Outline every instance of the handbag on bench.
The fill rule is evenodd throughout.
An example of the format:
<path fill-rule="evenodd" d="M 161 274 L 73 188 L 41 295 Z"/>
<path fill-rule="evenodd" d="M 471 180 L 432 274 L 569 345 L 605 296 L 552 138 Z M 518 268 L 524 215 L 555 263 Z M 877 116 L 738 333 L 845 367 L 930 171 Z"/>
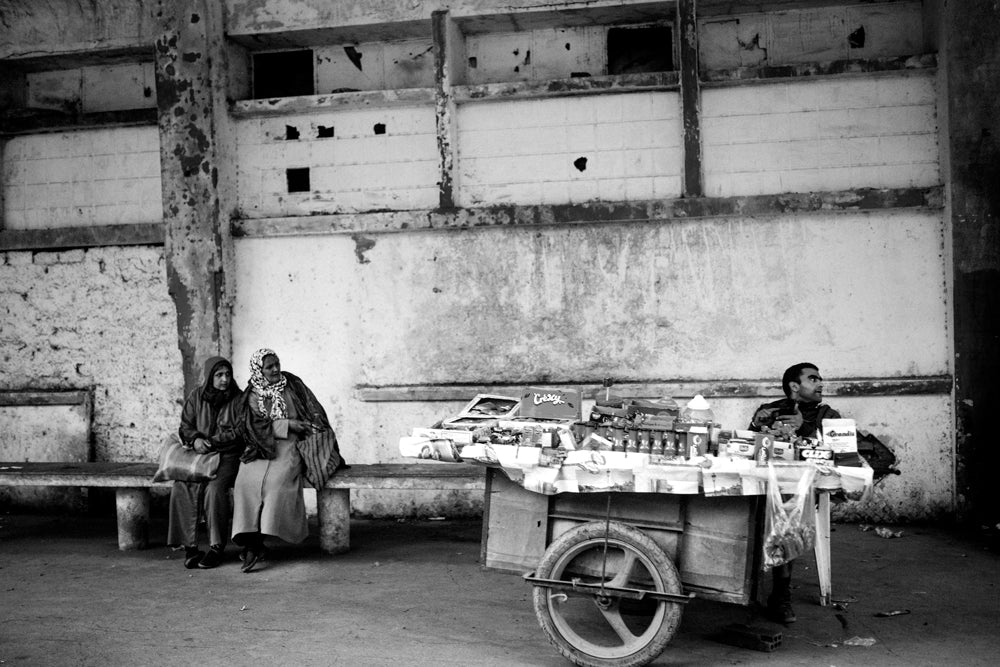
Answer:
<path fill-rule="evenodd" d="M 185 482 L 205 482 L 213 480 L 217 475 L 219 464 L 219 454 L 215 452 L 204 454 L 199 454 L 193 449 L 185 447 L 177 434 L 173 434 L 164 443 L 159 454 L 159 466 L 153 477 L 153 482 L 159 482 L 171 480 Z"/>

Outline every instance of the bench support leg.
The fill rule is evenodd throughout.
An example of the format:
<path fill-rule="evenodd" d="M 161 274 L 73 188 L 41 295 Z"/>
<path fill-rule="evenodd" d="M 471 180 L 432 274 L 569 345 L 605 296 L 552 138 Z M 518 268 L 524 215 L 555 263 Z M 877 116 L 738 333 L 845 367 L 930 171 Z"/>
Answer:
<path fill-rule="evenodd" d="M 815 552 L 820 592 L 820 606 L 827 606 L 831 605 L 832 591 L 832 577 L 830 540 L 831 536 L 830 511 L 830 495 L 828 491 L 820 491 L 818 495 L 818 502 L 816 510 L 816 519 Z"/>
<path fill-rule="evenodd" d="M 148 544 L 148 532 L 150 509 L 150 493 L 148 489 L 126 488 L 117 488 L 116 493 L 117 519 L 119 550 L 126 551 L 144 549 Z"/>
<path fill-rule="evenodd" d="M 324 552 L 332 554 L 346 553 L 350 547 L 350 489 L 330 489 L 324 488 L 317 491 L 317 506 L 321 548 Z"/>

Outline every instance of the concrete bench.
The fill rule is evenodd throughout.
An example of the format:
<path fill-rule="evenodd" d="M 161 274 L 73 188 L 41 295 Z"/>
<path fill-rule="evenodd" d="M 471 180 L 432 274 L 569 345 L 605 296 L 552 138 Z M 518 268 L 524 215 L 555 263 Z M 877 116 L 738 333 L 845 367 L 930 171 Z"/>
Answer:
<path fill-rule="evenodd" d="M 141 549 L 147 547 L 150 509 L 150 488 L 155 487 L 169 488 L 171 482 L 153 483 L 152 478 L 157 466 L 153 463 L 84 462 L 66 463 L 17 462 L 0 463 L 0 486 L 79 487 L 115 488 L 119 549 L 123 551 Z M 486 487 L 484 467 L 468 464 L 352 464 L 350 468 L 338 472 L 317 494 L 320 545 L 323 551 L 333 554 L 347 552 L 350 547 L 350 489 L 438 490 L 482 490 Z"/>

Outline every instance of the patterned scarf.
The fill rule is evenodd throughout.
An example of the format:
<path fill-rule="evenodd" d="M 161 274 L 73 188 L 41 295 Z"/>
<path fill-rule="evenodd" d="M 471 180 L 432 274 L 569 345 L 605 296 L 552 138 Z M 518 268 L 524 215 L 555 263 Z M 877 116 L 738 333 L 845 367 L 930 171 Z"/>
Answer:
<path fill-rule="evenodd" d="M 253 353 L 250 362 L 250 384 L 258 396 L 258 408 L 262 414 L 268 414 L 265 404 L 266 398 L 272 401 L 269 415 L 271 419 L 287 419 L 287 408 L 282 394 L 286 386 L 286 379 L 283 373 L 277 383 L 271 384 L 262 376 L 263 358 L 270 355 L 277 356 L 273 350 L 266 348 L 262 348 Z"/>

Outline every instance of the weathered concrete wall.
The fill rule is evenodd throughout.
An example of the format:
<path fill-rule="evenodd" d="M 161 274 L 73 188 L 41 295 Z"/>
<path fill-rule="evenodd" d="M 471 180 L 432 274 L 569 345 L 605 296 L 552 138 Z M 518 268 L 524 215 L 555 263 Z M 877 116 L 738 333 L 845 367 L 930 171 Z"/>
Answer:
<path fill-rule="evenodd" d="M 131 0 L 103 0 L 96 2 L 85 0 L 0 0 L 0 24 L 5 27 L 0 33 L 0 58 L 51 55 L 61 53 L 82 52 L 95 49 L 119 49 L 150 45 L 157 33 L 156 13 L 170 10 L 170 3 L 146 2 L 135 2 Z"/>
<path fill-rule="evenodd" d="M 4 366 L 0 379 L 3 389 L 93 389 L 93 419 L 94 455 L 96 460 L 154 460 L 164 434 L 177 428 L 183 389 L 183 379 L 176 342 L 176 314 L 167 292 L 163 255 L 160 248 L 107 248 L 61 252 L 5 252 L 0 267 L 0 351 Z"/>
<path fill-rule="evenodd" d="M 127 127 L 17 136 L 5 142 L 0 186 L 3 190 L 3 226 L 9 229 L 46 229 L 62 227 L 161 222 L 159 138 L 155 127 Z"/>
<path fill-rule="evenodd" d="M 790 216 L 770 219 L 726 219 L 640 225 L 585 225 L 571 228 L 487 229 L 464 232 L 237 240 L 238 295 L 234 317 L 234 345 L 238 376 L 246 377 L 246 360 L 256 347 L 275 347 L 288 370 L 302 374 L 327 407 L 350 461 L 397 461 L 396 442 L 412 428 L 455 413 L 462 404 L 367 403 L 356 400 L 355 385 L 468 383 L 571 382 L 613 375 L 649 382 L 660 378 L 751 379 L 774 377 L 795 358 L 815 358 L 829 377 L 883 377 L 944 374 L 948 367 L 942 217 L 932 212 L 903 211 L 895 213 Z M 856 419 L 912 448 L 906 484 L 927 489 L 928 496 L 907 511 L 914 517 L 950 506 L 953 488 L 941 474 L 951 462 L 940 450 L 948 445 L 949 397 L 942 396 L 925 403 L 873 398 L 859 403 Z M 753 407 L 750 400 L 742 413 L 727 414 L 729 424 L 742 426 Z M 906 298 L 892 290 L 872 290 L 871 285 L 906 284 Z M 910 486 L 893 491 L 890 503 L 901 507 Z M 920 436 L 926 418 L 934 428 Z"/>

